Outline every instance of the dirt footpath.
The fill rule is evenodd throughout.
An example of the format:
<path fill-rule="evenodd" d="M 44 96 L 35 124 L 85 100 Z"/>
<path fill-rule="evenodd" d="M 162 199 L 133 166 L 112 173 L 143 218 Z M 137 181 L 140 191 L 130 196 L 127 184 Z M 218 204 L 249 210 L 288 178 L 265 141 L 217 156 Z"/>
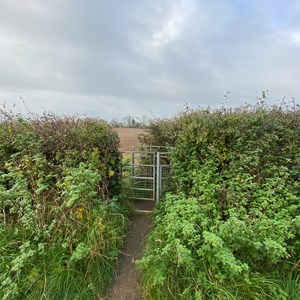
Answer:
<path fill-rule="evenodd" d="M 124 240 L 123 248 L 120 254 L 117 269 L 117 275 L 115 280 L 109 288 L 105 300 L 141 300 L 140 281 L 140 275 L 135 266 L 135 261 L 141 257 L 143 251 L 144 241 L 147 234 L 149 233 L 151 225 L 151 215 L 137 215 L 130 218 L 131 226 Z M 130 151 L 134 145 L 139 147 L 140 143 L 138 139 L 138 135 L 146 131 L 144 129 L 132 128 L 115 128 L 116 131 L 120 139 L 121 146 L 120 150 L 126 151 Z"/>
<path fill-rule="evenodd" d="M 147 235 L 150 229 L 151 225 L 151 216 L 147 215 L 138 215 L 131 218 L 131 227 L 125 238 L 123 248 L 119 260 L 117 275 L 115 282 L 110 289 L 107 299 L 112 300 L 141 300 L 140 285 L 140 275 L 135 266 L 134 262 L 141 257 L 143 250 L 145 236 Z"/>

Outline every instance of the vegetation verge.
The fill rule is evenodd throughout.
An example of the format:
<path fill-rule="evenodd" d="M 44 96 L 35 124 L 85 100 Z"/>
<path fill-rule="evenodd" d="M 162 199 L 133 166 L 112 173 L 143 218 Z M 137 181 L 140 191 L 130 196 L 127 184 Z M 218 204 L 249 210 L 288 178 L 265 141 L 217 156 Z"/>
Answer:
<path fill-rule="evenodd" d="M 105 121 L 87 118 L 59 117 L 48 113 L 40 117 L 25 118 L 13 115 L 2 109 L 0 128 L 0 247 L 0 299 L 20 299 L 95 299 L 100 297 L 113 273 L 113 266 L 117 256 L 117 250 L 121 244 L 125 226 L 127 222 L 118 200 L 120 181 L 120 166 L 119 141 L 117 136 Z"/>
<path fill-rule="evenodd" d="M 185 111 L 174 119 L 157 121 L 151 124 L 146 135 L 142 137 L 143 141 L 173 146 L 171 150 L 174 191 L 159 205 L 154 222 L 154 227 L 148 239 L 144 256 L 138 263 L 144 278 L 143 283 L 145 295 L 151 299 L 300 299 L 300 178 L 300 107 L 268 107 L 263 100 L 256 107 L 248 106 L 235 109 Z"/>

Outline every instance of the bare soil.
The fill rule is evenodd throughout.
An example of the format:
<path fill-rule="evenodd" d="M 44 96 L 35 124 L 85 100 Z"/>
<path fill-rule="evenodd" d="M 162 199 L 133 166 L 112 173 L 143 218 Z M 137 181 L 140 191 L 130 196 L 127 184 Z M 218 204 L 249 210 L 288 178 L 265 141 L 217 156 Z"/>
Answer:
<path fill-rule="evenodd" d="M 135 261 L 140 258 L 143 252 L 144 241 L 147 234 L 149 233 L 151 225 L 151 215 L 136 215 L 131 218 L 131 227 L 125 238 L 123 248 L 119 258 L 119 262 L 118 267 L 117 276 L 115 281 L 108 291 L 108 297 L 105 299 L 114 300 L 141 300 L 142 298 L 140 287 L 140 275 L 135 265 Z"/>
<path fill-rule="evenodd" d="M 139 143 L 138 137 L 140 134 L 145 132 L 145 129 L 137 128 L 117 128 L 115 129 L 120 139 L 121 146 L 120 150 L 125 151 L 130 151 L 132 148 L 132 146 L 140 146 L 140 141 Z"/>

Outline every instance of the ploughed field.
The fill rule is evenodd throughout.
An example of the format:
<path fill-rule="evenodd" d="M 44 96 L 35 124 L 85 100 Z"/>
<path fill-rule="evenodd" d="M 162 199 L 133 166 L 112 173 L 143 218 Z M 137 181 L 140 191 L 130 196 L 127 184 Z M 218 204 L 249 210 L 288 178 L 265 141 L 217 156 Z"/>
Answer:
<path fill-rule="evenodd" d="M 131 149 L 131 147 L 134 146 L 140 146 L 140 141 L 139 143 L 138 137 L 140 134 L 145 132 L 145 129 L 137 128 L 116 128 L 116 131 L 120 139 L 120 149 L 124 151 L 132 150 Z"/>

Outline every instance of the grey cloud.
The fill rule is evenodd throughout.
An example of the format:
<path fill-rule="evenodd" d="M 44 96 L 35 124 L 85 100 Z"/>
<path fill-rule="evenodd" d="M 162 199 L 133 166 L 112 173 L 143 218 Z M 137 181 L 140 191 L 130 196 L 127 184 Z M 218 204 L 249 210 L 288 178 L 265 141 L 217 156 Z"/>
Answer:
<path fill-rule="evenodd" d="M 147 114 L 150 107 L 158 116 L 177 112 L 187 99 L 192 106 L 221 105 L 224 92 L 232 90 L 231 103 L 237 105 L 254 99 L 264 89 L 269 89 L 271 97 L 295 96 L 299 100 L 298 82 L 300 78 L 300 57 L 298 53 L 300 45 L 300 6 L 297 1 L 264 1 L 200 1 L 194 0 L 132 1 L 46 1 L 30 0 L 23 2 L 12 0 L 0 0 L 0 97 L 11 103 L 18 100 L 18 95 L 22 95 L 31 109 L 40 113 L 45 108 L 59 112 L 81 112 L 108 118 L 119 117 L 128 113 Z"/>

